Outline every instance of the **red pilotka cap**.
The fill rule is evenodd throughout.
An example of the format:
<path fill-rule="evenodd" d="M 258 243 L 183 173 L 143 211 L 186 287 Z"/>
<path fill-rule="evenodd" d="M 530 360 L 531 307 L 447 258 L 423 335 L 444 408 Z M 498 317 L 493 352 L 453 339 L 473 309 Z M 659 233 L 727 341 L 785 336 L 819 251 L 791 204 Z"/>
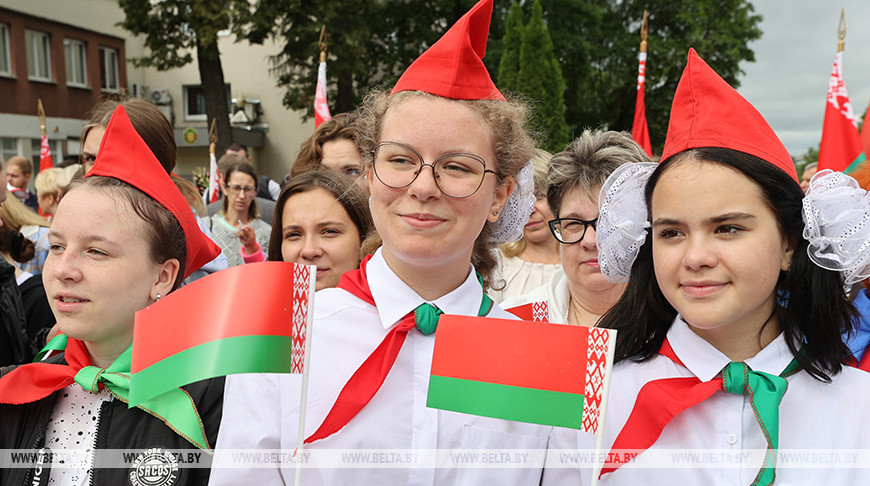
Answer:
<path fill-rule="evenodd" d="M 493 8 L 492 0 L 481 0 L 464 15 L 434 44 L 416 59 L 405 71 L 392 91 L 390 95 L 403 91 L 422 91 L 446 98 L 460 100 L 473 100 L 482 99 L 501 100 L 505 99 L 493 82 L 482 60 L 485 54 Z"/>
<path fill-rule="evenodd" d="M 135 129 L 123 106 L 118 106 L 111 117 L 101 142 L 93 168 L 88 173 L 85 177 L 98 176 L 111 177 L 127 183 L 147 194 L 172 213 L 180 224 L 185 234 L 187 250 L 187 262 L 183 274 L 185 278 L 198 269 L 218 256 L 221 249 L 200 230 L 192 210 L 187 202 L 156 157 Z"/>
<path fill-rule="evenodd" d="M 717 147 L 732 149 L 752 155 L 771 163 L 784 171 L 796 181 L 798 180 L 794 164 L 787 150 L 760 113 L 702 60 L 693 47 L 689 51 L 687 64 L 677 87 L 671 111 L 667 135 L 661 160 L 665 160 L 675 154 L 692 148 Z"/>

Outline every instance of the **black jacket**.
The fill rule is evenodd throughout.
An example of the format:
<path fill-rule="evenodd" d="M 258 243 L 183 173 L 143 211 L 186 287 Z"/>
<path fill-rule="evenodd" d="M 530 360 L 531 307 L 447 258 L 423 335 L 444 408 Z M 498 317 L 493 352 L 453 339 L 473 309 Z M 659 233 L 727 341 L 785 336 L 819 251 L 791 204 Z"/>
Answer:
<path fill-rule="evenodd" d="M 125 459 L 125 468 L 101 467 L 95 463 L 92 485 L 142 485 L 156 482 L 167 486 L 192 485 L 207 485 L 210 471 L 209 467 L 184 467 L 193 459 L 193 466 L 210 463 L 210 456 L 177 434 L 160 420 L 138 408 L 128 409 L 127 404 L 116 399 L 101 404 L 96 436 L 96 450 L 127 450 L 131 452 Z M 40 401 L 22 405 L 0 404 L 0 449 L 27 449 L 38 451 L 44 447 L 46 432 L 60 390 Z M 214 448 L 222 414 L 224 378 L 220 377 L 202 381 L 183 387 L 193 399 L 202 420 L 209 443 Z M 9 486 L 47 484 L 50 471 L 46 468 L 13 468 L 0 470 L 0 485 Z M 60 355 L 51 357 L 45 362 L 63 362 Z M 1 377 L 15 367 L 0 368 Z M 176 460 L 172 461 L 167 454 L 180 450 L 184 453 L 172 455 Z M 97 454 L 97 460 L 104 456 Z M 118 465 L 113 461 L 110 465 Z"/>
<path fill-rule="evenodd" d="M 22 299 L 15 275 L 15 268 L 0 257 L 0 366 L 25 363 L 33 358 L 34 351 L 31 347 L 25 331 L 25 320 Z"/>

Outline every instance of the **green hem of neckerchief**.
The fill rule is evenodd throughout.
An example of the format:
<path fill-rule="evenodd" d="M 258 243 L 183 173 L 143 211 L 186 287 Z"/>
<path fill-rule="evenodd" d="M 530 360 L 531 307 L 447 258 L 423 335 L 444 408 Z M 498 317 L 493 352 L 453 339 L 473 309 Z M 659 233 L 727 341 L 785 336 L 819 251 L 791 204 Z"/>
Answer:
<path fill-rule="evenodd" d="M 751 484 L 753 486 L 769 486 L 775 483 L 776 452 L 778 448 L 779 428 L 779 407 L 782 399 L 788 388 L 788 383 L 785 378 L 801 370 L 800 363 L 794 358 L 779 376 L 764 372 L 753 371 L 744 362 L 730 362 L 722 371 L 723 391 L 743 395 L 749 395 L 751 406 L 757 422 L 767 442 L 767 448 L 761 468 Z"/>
<path fill-rule="evenodd" d="M 45 355 L 52 351 L 61 351 L 65 350 L 68 341 L 68 337 L 63 334 L 58 334 L 41 349 L 37 354 L 33 360 L 33 362 L 41 362 Z"/>
<path fill-rule="evenodd" d="M 436 306 L 425 303 L 414 309 L 414 315 L 415 325 L 419 331 L 425 335 L 435 332 L 439 318 L 443 311 Z M 488 314 L 493 305 L 493 300 L 483 292 L 482 300 L 478 312 L 478 316 L 482 317 Z M 477 277 L 483 291 L 483 283 L 481 275 L 477 272 Z"/>
<path fill-rule="evenodd" d="M 177 388 L 142 403 L 134 408 L 138 408 L 161 420 L 173 431 L 195 446 L 211 454 L 212 452 L 206 436 L 204 426 L 193 399 L 184 389 Z M 85 389 L 95 394 L 99 392 L 100 383 L 106 387 L 111 394 L 125 403 L 129 403 L 130 376 L 132 349 L 132 343 L 121 355 L 106 368 L 99 368 L 95 366 L 84 366 L 76 374 L 73 380 Z"/>

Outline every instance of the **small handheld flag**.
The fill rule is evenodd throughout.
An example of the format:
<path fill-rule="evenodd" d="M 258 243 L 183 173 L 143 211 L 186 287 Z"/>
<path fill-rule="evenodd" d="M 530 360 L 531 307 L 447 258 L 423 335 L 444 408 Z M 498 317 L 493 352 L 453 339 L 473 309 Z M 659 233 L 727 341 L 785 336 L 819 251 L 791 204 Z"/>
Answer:
<path fill-rule="evenodd" d="M 213 377 L 236 373 L 302 373 L 307 366 L 310 344 L 309 333 L 315 285 L 314 266 L 283 262 L 264 262 L 231 267 L 198 280 L 168 295 L 156 303 L 137 312 L 135 317 L 129 403 L 131 407 L 180 386 Z M 218 295 L 233 297 L 218 299 Z"/>
<path fill-rule="evenodd" d="M 595 434 L 602 430 L 616 334 L 615 330 L 554 324 L 534 325 L 524 321 L 445 315 L 438 323 L 427 402 L 429 407 L 516 421 L 572 428 Z"/>
<path fill-rule="evenodd" d="M 46 119 L 43 106 L 41 99 L 38 99 L 38 113 L 40 121 L 41 133 L 40 156 L 40 165 L 39 172 L 54 167 L 47 136 L 46 125 Z"/>

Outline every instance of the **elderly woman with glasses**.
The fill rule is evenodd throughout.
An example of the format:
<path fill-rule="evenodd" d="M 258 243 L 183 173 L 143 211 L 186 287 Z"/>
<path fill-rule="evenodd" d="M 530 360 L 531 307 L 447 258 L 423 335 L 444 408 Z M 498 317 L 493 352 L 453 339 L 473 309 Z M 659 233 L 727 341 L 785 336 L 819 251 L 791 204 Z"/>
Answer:
<path fill-rule="evenodd" d="M 258 175 L 249 163 L 237 163 L 228 167 L 225 174 L 225 191 L 222 202 L 222 210 L 213 216 L 206 218 L 205 223 L 225 255 L 229 266 L 239 265 L 249 262 L 259 262 L 265 259 L 263 249 L 268 248 L 271 231 L 271 225 L 260 219 L 256 203 L 258 188 Z"/>
<path fill-rule="evenodd" d="M 507 299 L 501 303 L 502 307 L 523 319 L 594 327 L 598 321 L 622 295 L 625 285 L 608 282 L 600 272 L 596 239 L 600 188 L 607 177 L 623 164 L 650 161 L 643 150 L 624 132 L 586 130 L 563 151 L 552 157 L 548 177 L 547 202 L 556 218 L 548 222 L 551 232 L 559 242 L 562 268 L 554 273 L 548 283 L 524 295 Z"/>

